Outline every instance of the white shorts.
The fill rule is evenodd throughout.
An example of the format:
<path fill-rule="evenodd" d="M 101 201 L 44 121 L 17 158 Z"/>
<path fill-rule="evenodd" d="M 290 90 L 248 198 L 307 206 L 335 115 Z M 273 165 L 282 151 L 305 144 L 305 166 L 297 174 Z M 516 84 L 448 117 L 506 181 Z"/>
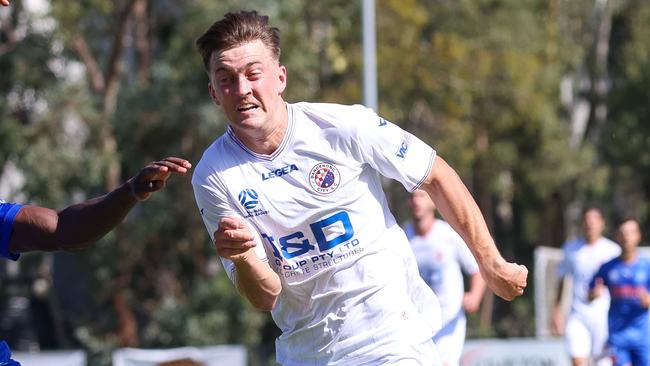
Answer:
<path fill-rule="evenodd" d="M 433 339 L 440 355 L 440 358 L 445 366 L 458 366 L 460 361 L 465 340 L 466 332 L 466 318 L 461 311 L 457 316 L 448 322 L 444 324 L 440 331 L 435 335 Z"/>
<path fill-rule="evenodd" d="M 432 340 L 429 340 L 417 345 L 405 345 L 402 347 L 387 351 L 385 356 L 380 359 L 370 363 L 364 363 L 363 366 L 384 366 L 388 365 L 407 366 L 442 366 L 435 344 Z"/>
<path fill-rule="evenodd" d="M 606 321 L 591 321 L 587 322 L 583 317 L 574 314 L 570 314 L 567 320 L 565 331 L 565 337 L 568 354 L 572 357 L 601 359 L 604 355 L 605 347 L 608 332 Z"/>

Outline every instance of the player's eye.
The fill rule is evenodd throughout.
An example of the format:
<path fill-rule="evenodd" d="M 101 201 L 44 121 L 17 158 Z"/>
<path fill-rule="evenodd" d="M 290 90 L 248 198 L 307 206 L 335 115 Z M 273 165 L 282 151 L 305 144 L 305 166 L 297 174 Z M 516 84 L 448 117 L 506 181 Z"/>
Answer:
<path fill-rule="evenodd" d="M 254 80 L 260 78 L 262 74 L 261 70 L 255 70 L 248 73 L 248 78 Z"/>

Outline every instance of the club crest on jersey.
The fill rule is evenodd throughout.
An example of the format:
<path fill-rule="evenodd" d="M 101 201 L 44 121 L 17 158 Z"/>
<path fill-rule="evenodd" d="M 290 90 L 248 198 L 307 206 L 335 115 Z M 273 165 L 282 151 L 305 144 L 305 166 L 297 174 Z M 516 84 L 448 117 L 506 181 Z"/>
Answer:
<path fill-rule="evenodd" d="M 259 197 L 256 191 L 248 188 L 241 191 L 238 196 L 239 201 L 243 207 L 247 210 L 251 210 L 255 208 L 259 202 L 258 197 Z"/>
<path fill-rule="evenodd" d="M 309 176 L 309 181 L 313 190 L 321 194 L 328 194 L 336 190 L 340 183 L 340 174 L 337 168 L 333 164 L 322 162 L 315 165 L 311 170 Z"/>

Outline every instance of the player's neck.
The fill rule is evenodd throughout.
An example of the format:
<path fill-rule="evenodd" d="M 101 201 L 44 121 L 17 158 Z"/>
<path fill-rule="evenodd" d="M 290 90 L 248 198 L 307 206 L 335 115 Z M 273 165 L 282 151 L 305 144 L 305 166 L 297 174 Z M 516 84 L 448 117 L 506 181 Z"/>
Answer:
<path fill-rule="evenodd" d="M 587 245 L 595 245 L 602 237 L 603 236 L 599 236 L 597 237 L 585 237 L 585 241 Z"/>
<path fill-rule="evenodd" d="M 268 126 L 264 126 L 258 130 L 252 131 L 239 131 L 233 130 L 238 139 L 249 149 L 255 153 L 269 155 L 273 154 L 280 146 L 287 132 L 288 126 L 288 113 L 286 105 L 282 100 L 282 106 L 277 109 L 277 113 L 273 116 L 271 122 Z"/>
<path fill-rule="evenodd" d="M 414 220 L 414 225 L 415 231 L 418 236 L 425 236 L 432 230 L 435 223 L 435 217 L 433 216 L 426 216 L 419 219 Z"/>
<path fill-rule="evenodd" d="M 632 250 L 630 251 L 624 251 L 622 252 L 620 257 L 623 262 L 628 263 L 635 261 L 638 255 L 637 250 Z"/>

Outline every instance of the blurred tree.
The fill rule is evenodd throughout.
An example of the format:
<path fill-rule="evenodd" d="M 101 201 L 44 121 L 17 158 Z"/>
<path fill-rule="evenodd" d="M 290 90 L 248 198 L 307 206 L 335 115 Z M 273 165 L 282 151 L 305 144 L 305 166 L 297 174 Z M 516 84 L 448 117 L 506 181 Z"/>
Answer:
<path fill-rule="evenodd" d="M 647 87 L 650 80 L 650 45 L 646 44 L 650 33 L 650 4 L 640 1 L 627 1 L 622 9 L 614 15 L 613 21 L 610 60 L 611 88 L 609 101 L 610 111 L 609 120 L 602 130 L 599 141 L 599 146 L 607 163 L 612 166 L 613 174 L 609 182 L 614 200 L 613 210 L 616 215 L 634 214 L 642 220 L 646 235 L 650 234 L 650 208 L 648 204 L 650 196 L 650 132 L 650 92 Z"/>
<path fill-rule="evenodd" d="M 571 208 L 591 198 L 614 199 L 614 212 L 632 209 L 648 218 L 647 198 L 650 194 L 648 96 L 650 6 L 640 1 L 562 0 L 498 0 L 460 1 L 382 0 L 377 2 L 379 113 L 429 142 L 456 168 L 475 194 L 502 251 L 509 257 L 530 265 L 534 245 L 559 245 L 567 235 Z M 0 175 L 0 192 L 9 198 L 58 207 L 107 191 L 151 159 L 177 154 L 197 163 L 203 150 L 224 130 L 225 119 L 206 94 L 207 80 L 193 42 L 209 25 L 227 11 L 243 7 L 239 1 L 91 0 L 80 2 L 13 2 L 11 7 L 0 11 L 0 94 L 0 167 L 25 178 L 19 191 L 6 175 Z M 225 278 L 196 210 L 188 180 L 171 180 L 168 189 L 134 210 L 123 225 L 89 251 L 30 257 L 20 262 L 33 276 L 53 281 L 46 292 L 57 334 L 63 334 L 56 347 L 80 344 L 91 352 L 93 364 L 109 364 L 108 352 L 116 346 L 166 347 L 231 342 L 244 343 L 263 352 L 253 362 L 266 363 L 277 333 L 268 316 L 250 309 Z M 269 15 L 282 32 L 283 62 L 288 68 L 287 101 L 361 102 L 360 3 L 340 0 L 267 2 L 256 0 L 245 5 Z M 530 296 L 511 305 L 486 306 L 481 317 L 471 319 L 470 335 L 532 335 Z M 400 185 L 387 185 L 391 205 L 398 218 L 406 219 L 405 191 Z M 605 104 L 609 112 L 597 117 Z"/>

